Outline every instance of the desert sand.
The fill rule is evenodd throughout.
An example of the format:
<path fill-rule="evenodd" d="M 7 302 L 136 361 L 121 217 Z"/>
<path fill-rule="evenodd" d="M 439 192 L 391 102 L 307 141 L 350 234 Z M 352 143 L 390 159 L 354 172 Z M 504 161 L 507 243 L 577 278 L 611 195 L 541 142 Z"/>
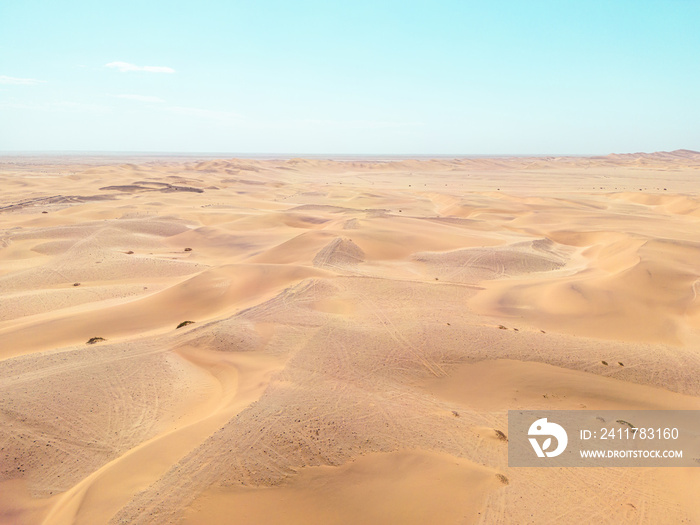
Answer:
<path fill-rule="evenodd" d="M 46 156 L 0 156 L 0 524 L 342 524 L 700 523 L 700 469 L 604 468 L 562 469 L 508 468 L 507 409 L 700 409 L 700 152 L 678 152 L 578 157 L 357 160 Z"/>

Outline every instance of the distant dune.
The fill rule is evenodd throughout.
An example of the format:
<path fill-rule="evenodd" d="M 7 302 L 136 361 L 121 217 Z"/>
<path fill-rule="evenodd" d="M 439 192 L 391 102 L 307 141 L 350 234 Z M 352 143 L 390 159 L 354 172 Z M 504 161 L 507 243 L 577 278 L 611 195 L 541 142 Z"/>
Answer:
<path fill-rule="evenodd" d="M 700 469 L 509 469 L 507 459 L 508 409 L 700 409 L 700 152 L 680 150 L 588 157 L 521 157 L 387 160 L 138 158 L 0 157 L 0 523 L 25 524 L 423 523 L 464 524 L 563 523 L 700 523 Z"/>

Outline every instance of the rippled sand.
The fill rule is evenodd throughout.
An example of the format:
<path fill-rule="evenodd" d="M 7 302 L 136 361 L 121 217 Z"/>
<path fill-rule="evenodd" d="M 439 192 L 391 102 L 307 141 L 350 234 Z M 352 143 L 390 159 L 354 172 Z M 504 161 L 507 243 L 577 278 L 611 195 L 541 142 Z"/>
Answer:
<path fill-rule="evenodd" d="M 507 466 L 507 409 L 700 409 L 700 153 L 679 152 L 596 157 L 400 160 L 393 161 L 128 159 L 100 157 L 0 157 L 0 523 L 34 524 L 167 523 L 476 523 L 697 523 L 700 469 L 512 469 Z"/>

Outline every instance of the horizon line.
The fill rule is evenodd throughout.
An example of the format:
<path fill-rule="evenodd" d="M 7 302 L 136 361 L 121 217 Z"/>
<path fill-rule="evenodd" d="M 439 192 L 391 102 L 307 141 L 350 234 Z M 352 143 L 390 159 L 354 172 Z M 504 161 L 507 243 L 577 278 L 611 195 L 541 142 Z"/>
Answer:
<path fill-rule="evenodd" d="M 105 158 L 111 157 L 186 158 L 206 157 L 210 159 L 238 158 L 256 160 L 288 160 L 296 158 L 305 158 L 335 160 L 402 160 L 417 159 L 426 160 L 430 159 L 509 158 L 545 158 L 549 157 L 564 158 L 596 158 L 614 155 L 648 155 L 668 153 L 681 153 L 700 154 L 700 151 L 682 148 L 672 150 L 596 153 L 577 154 L 573 153 L 515 153 L 501 154 L 463 153 L 417 153 L 413 154 L 395 153 L 335 153 L 257 152 L 213 151 L 144 151 L 114 150 L 0 150 L 0 158 L 25 157 L 70 157 L 87 156 Z"/>

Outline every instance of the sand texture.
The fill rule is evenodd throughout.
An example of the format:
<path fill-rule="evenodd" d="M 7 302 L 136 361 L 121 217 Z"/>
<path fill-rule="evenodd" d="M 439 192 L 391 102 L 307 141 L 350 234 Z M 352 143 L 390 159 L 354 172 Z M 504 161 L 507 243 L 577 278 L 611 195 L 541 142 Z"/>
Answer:
<path fill-rule="evenodd" d="M 81 157 L 0 157 L 0 524 L 385 524 L 700 523 L 700 469 L 602 468 L 566 469 L 509 468 L 507 462 L 507 410 L 512 409 L 700 409 L 700 153 L 683 150 L 667 153 L 574 157 L 410 160 L 232 159 Z"/>

